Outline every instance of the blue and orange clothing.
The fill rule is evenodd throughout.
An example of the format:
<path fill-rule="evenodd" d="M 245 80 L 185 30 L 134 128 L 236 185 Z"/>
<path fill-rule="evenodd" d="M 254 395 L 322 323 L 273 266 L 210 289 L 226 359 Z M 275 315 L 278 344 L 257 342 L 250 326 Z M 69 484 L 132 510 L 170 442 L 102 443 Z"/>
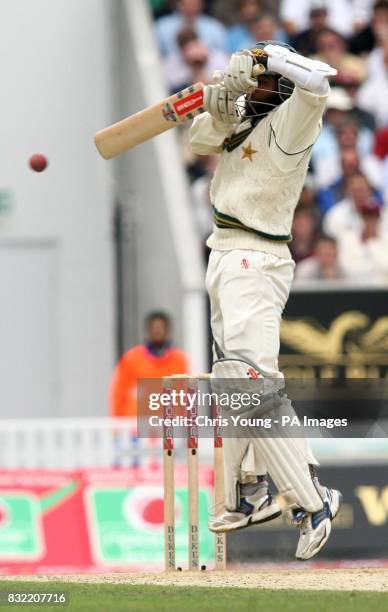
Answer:
<path fill-rule="evenodd" d="M 176 373 L 188 374 L 188 359 L 184 352 L 169 343 L 158 349 L 149 343 L 136 346 L 126 352 L 121 358 L 114 371 L 110 389 L 110 416 L 133 417 L 137 415 L 136 394 L 137 383 L 139 379 L 156 379 Z"/>

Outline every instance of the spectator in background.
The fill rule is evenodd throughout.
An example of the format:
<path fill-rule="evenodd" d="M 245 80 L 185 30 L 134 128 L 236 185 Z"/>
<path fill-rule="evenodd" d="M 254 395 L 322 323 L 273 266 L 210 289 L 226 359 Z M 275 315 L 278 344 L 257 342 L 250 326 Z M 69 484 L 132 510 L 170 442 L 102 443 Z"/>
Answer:
<path fill-rule="evenodd" d="M 176 0 L 176 10 L 171 14 L 157 20 L 155 25 L 157 38 L 162 55 L 167 55 L 173 52 L 177 52 L 177 35 L 184 27 L 190 27 L 195 30 L 199 38 L 209 49 L 227 52 L 227 40 L 225 27 L 217 20 L 203 13 L 203 0 Z"/>
<path fill-rule="evenodd" d="M 353 33 L 359 32 L 363 30 L 367 24 L 369 24 L 372 18 L 373 8 L 376 0 L 351 0 L 352 8 L 352 17 Z"/>
<path fill-rule="evenodd" d="M 336 80 L 336 84 L 346 92 L 352 103 L 351 115 L 357 122 L 360 128 L 367 128 L 370 132 L 374 132 L 376 128 L 376 122 L 373 114 L 361 108 L 358 104 L 358 93 L 363 83 L 352 76 L 345 76 L 343 73 L 340 78 Z"/>
<path fill-rule="evenodd" d="M 327 20 L 328 13 L 325 6 L 311 8 L 309 16 L 309 21 L 308 28 L 299 33 L 295 36 L 291 37 L 291 45 L 295 47 L 301 54 L 309 56 L 317 53 L 317 36 L 321 30 L 328 27 Z"/>
<path fill-rule="evenodd" d="M 196 82 L 200 81 L 206 84 L 211 82 L 213 74 L 215 70 L 223 70 L 228 63 L 229 57 L 226 53 L 216 50 L 211 53 L 205 43 L 199 39 L 197 34 L 194 29 L 190 27 L 186 27 L 177 34 L 177 44 L 178 50 L 169 54 L 163 61 L 165 77 L 170 93 L 174 93 Z"/>
<path fill-rule="evenodd" d="M 321 235 L 318 239 L 315 246 L 314 254 L 310 257 L 301 262 L 296 266 L 295 277 L 295 281 L 316 280 L 333 280 L 342 279 L 344 275 L 338 260 L 338 252 L 336 240 L 329 236 Z"/>
<path fill-rule="evenodd" d="M 374 283 L 388 283 L 388 232 L 383 230 L 381 218 L 381 207 L 371 198 L 358 207 L 361 222 L 359 230 L 349 229 L 338 237 L 339 258 L 346 277 L 354 282 L 367 284 Z"/>
<path fill-rule="evenodd" d="M 329 28 L 324 28 L 317 34 L 316 39 L 317 52 L 314 58 L 322 60 L 337 69 L 338 75 L 332 78 L 332 83 L 339 83 L 351 79 L 361 83 L 366 79 L 366 68 L 364 60 L 357 56 L 349 53 L 346 39 L 338 32 Z"/>
<path fill-rule="evenodd" d="M 298 207 L 302 208 L 303 207 L 309 208 L 313 211 L 316 207 L 316 194 L 314 186 L 314 178 L 312 174 L 308 171 L 302 191 L 299 198 Z"/>
<path fill-rule="evenodd" d="M 322 132 L 313 150 L 312 157 L 317 189 L 327 187 L 339 179 L 340 161 L 341 152 L 343 148 L 355 148 L 363 161 L 363 165 L 369 169 L 373 166 L 376 170 L 373 176 L 377 181 L 378 165 L 377 160 L 370 161 L 371 153 L 373 146 L 373 132 L 368 128 L 359 126 L 357 122 L 353 117 L 353 102 L 343 88 L 334 87 L 329 96 Z"/>
<path fill-rule="evenodd" d="M 347 177 L 345 184 L 345 198 L 330 209 L 325 216 L 323 222 L 323 228 L 325 233 L 337 239 L 346 231 L 350 230 L 360 232 L 362 224 L 362 219 L 359 212 L 365 205 L 369 205 L 373 201 L 379 205 L 379 203 L 373 195 L 373 190 L 363 173 L 357 172 Z"/>
<path fill-rule="evenodd" d="M 369 53 L 377 45 L 377 35 L 388 23 L 388 0 L 377 0 L 374 5 L 371 23 L 368 23 L 366 26 L 356 33 L 350 41 L 350 52 L 358 55 Z"/>
<path fill-rule="evenodd" d="M 124 354 L 114 370 L 110 391 L 110 416 L 129 417 L 136 416 L 137 410 L 137 382 L 141 379 L 161 378 L 176 373 L 188 374 L 188 360 L 183 351 L 174 347 L 171 338 L 171 322 L 169 316 L 162 312 L 154 312 L 147 316 L 145 323 L 146 331 L 146 339 L 143 343 L 132 348 Z"/>
<path fill-rule="evenodd" d="M 263 9 L 262 3 L 257 0 L 241 0 L 240 5 L 240 16 L 241 22 L 236 25 L 230 27 L 228 31 L 228 47 L 230 54 L 240 50 L 253 48 L 258 41 L 263 40 L 285 40 L 285 33 L 279 27 L 279 23 L 271 12 Z"/>
<path fill-rule="evenodd" d="M 292 228 L 292 241 L 289 245 L 292 257 L 296 263 L 312 256 L 318 234 L 316 216 L 313 208 L 298 204 L 298 206 L 295 212 Z"/>
<path fill-rule="evenodd" d="M 371 151 L 373 147 L 373 134 L 365 129 L 360 129 L 356 121 L 350 116 L 336 127 L 336 147 L 332 155 L 327 157 L 319 162 L 316 167 L 317 173 L 317 184 L 324 186 L 331 185 L 340 180 L 343 172 L 343 168 L 341 164 L 343 151 L 354 150 L 359 158 L 359 168 L 367 177 L 370 183 L 378 190 L 382 185 L 383 176 L 381 162 Z M 350 156 L 345 154 L 345 162 L 348 161 Z M 352 174 L 349 171 L 347 175 Z"/>
<path fill-rule="evenodd" d="M 326 188 L 320 189 L 317 195 L 317 199 L 320 211 L 324 214 L 340 201 L 345 198 L 345 185 L 348 177 L 356 173 L 364 173 L 369 179 L 371 183 L 375 186 L 377 181 L 382 185 L 382 170 L 378 161 L 374 156 L 370 156 L 369 165 L 368 158 L 361 159 L 355 147 L 350 146 L 342 149 L 340 153 L 340 170 L 338 178 L 330 185 Z M 376 189 L 373 194 L 377 199 L 382 197 Z M 371 177 L 375 177 L 375 181 L 371 180 Z M 372 163 L 375 162 L 377 166 Z"/>
<path fill-rule="evenodd" d="M 252 25 L 262 13 L 263 9 L 261 0 L 239 0 L 238 5 L 238 23 L 232 26 L 228 30 L 228 52 L 231 54 L 239 50 L 252 48 L 257 40 L 253 36 L 251 30 Z"/>
<path fill-rule="evenodd" d="M 375 70 L 360 89 L 358 96 L 358 103 L 361 108 L 366 111 L 373 114 L 379 127 L 385 127 L 388 123 L 388 30 L 387 26 L 384 38 L 381 39 L 380 46 L 376 51 L 379 54 L 374 56 L 376 66 Z"/>
<path fill-rule="evenodd" d="M 154 19 L 156 19 L 167 15 L 171 13 L 171 4 L 170 0 L 149 0 L 149 2 L 153 15 Z"/>
<path fill-rule="evenodd" d="M 278 23 L 274 17 L 269 13 L 263 13 L 256 21 L 252 23 L 251 30 L 254 40 L 253 47 L 256 42 L 264 40 L 282 40 L 280 33 L 279 35 Z"/>
<path fill-rule="evenodd" d="M 173 12 L 174 5 L 176 4 L 176 0 L 149 0 L 150 5 L 153 13 L 154 19 L 157 19 L 164 16 L 169 15 Z M 204 0 L 204 12 L 209 14 L 209 7 L 213 4 L 213 0 Z"/>
<path fill-rule="evenodd" d="M 336 134 L 339 154 L 346 149 L 356 149 L 360 159 L 360 168 L 372 186 L 377 190 L 382 186 L 382 167 L 380 161 L 373 153 L 373 142 L 374 136 L 372 132 L 366 128 L 361 128 L 356 121 L 351 115 L 349 118 L 337 127 Z"/>
<path fill-rule="evenodd" d="M 379 160 L 382 166 L 383 191 L 384 197 L 384 201 L 388 203 L 388 127 L 378 130 L 375 135 L 374 153 Z"/>
<path fill-rule="evenodd" d="M 353 4 L 346 0 L 324 0 L 320 1 L 314 0 L 282 0 L 280 4 L 280 18 L 286 31 L 289 36 L 295 36 L 305 30 L 309 27 L 309 16 L 313 8 L 323 7 L 327 9 L 328 13 L 328 23 L 330 27 L 339 32 L 344 36 L 350 36 L 353 32 L 353 25 L 355 17 L 359 23 L 359 15 L 355 13 Z"/>
<path fill-rule="evenodd" d="M 321 133 L 313 148 L 312 154 L 312 158 L 315 176 L 318 187 L 329 184 L 325 180 L 324 174 L 319 172 L 319 165 L 322 160 L 335 154 L 337 146 L 336 139 L 336 129 L 348 116 L 353 107 L 352 101 L 346 92 L 341 88 L 336 87 L 331 90 L 327 99 L 326 110 L 323 119 L 323 125 Z M 321 183 L 321 173 L 323 178 Z"/>
<path fill-rule="evenodd" d="M 336 126 L 335 135 L 339 151 L 345 148 L 353 147 L 357 149 L 360 155 L 364 157 L 369 154 L 370 154 L 373 149 L 373 143 L 374 137 L 373 133 L 370 129 L 360 126 L 353 114 L 354 108 L 353 108 L 346 118 Z"/>
<path fill-rule="evenodd" d="M 368 79 L 380 78 L 382 73 L 386 70 L 386 54 L 385 43 L 388 38 L 388 23 L 381 25 L 376 33 L 376 44 L 372 51 L 369 54 L 366 61 L 367 69 Z"/>
<path fill-rule="evenodd" d="M 383 160 L 388 156 L 388 127 L 386 127 L 376 131 L 375 135 L 374 152 L 376 156 Z"/>

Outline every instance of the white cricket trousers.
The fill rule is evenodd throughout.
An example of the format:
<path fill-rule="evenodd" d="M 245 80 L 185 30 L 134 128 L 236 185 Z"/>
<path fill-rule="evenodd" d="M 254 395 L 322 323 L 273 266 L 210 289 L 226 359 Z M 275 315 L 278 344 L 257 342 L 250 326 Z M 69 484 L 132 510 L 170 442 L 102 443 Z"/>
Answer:
<path fill-rule="evenodd" d="M 288 298 L 293 278 L 295 265 L 293 261 L 259 251 L 245 250 L 217 251 L 211 250 L 206 278 L 206 284 L 211 304 L 211 326 L 214 339 L 225 358 L 241 359 L 255 365 L 262 374 L 271 378 L 283 378 L 278 366 L 278 360 L 280 345 L 280 328 L 282 313 Z M 258 475 L 267 474 L 267 467 L 260 453 L 260 440 L 225 438 L 224 443 L 225 487 L 225 508 L 232 511 L 236 509 L 236 484 L 251 481 Z M 317 464 L 307 440 L 299 437 L 295 442 L 303 460 L 310 464 Z"/>

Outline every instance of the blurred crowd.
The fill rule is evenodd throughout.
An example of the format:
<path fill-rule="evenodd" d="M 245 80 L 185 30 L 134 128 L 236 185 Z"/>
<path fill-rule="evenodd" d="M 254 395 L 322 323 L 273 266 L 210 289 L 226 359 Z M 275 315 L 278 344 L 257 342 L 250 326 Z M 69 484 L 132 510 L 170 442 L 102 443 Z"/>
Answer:
<path fill-rule="evenodd" d="M 161 54 L 167 87 L 173 93 L 197 81 L 211 83 L 214 70 L 224 69 L 232 52 L 254 46 L 258 40 L 274 39 L 290 42 L 300 53 L 325 61 L 338 70 L 332 81 L 321 135 L 313 150 L 311 165 L 295 215 L 290 248 L 296 264 L 296 280 L 333 280 L 353 284 L 388 284 L 388 0 L 279 0 L 149 0 L 155 17 L 155 31 Z M 192 155 L 183 134 L 182 143 L 183 153 L 191 186 L 193 205 L 200 233 L 204 240 L 212 232 L 212 220 L 209 199 L 209 185 L 218 157 Z"/>

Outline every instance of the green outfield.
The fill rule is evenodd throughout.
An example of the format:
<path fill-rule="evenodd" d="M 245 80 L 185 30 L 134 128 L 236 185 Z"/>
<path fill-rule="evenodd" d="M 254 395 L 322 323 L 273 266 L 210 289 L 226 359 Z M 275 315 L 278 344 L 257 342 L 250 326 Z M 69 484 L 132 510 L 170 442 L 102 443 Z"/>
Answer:
<path fill-rule="evenodd" d="M 30 593 L 35 592 L 43 593 L 64 592 L 69 596 L 70 605 L 18 605 L 19 610 L 74 610 L 85 612 L 107 611 L 111 612 L 128 611 L 144 612 L 153 611 L 179 612 L 196 611 L 235 611 L 241 609 L 268 612 L 276 611 L 287 612 L 359 612 L 388 611 L 388 593 L 344 591 L 282 590 L 231 588 L 132 585 L 116 584 L 53 582 L 36 582 L 2 581 L 0 587 L 2 594 L 6 591 Z M 10 606 L 0 605 L 1 610 L 10 610 Z"/>

